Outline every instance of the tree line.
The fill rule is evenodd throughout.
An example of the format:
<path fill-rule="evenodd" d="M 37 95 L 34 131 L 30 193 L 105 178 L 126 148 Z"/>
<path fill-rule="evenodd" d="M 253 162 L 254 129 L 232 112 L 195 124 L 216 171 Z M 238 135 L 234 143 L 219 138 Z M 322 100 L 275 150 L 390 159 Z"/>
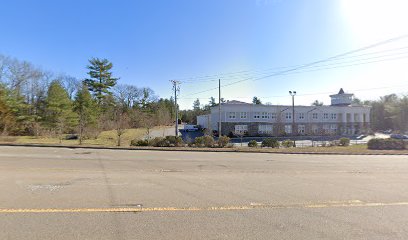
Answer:
<path fill-rule="evenodd" d="M 116 130 L 119 146 L 121 136 L 127 128 L 143 127 L 149 129 L 157 125 L 166 125 L 173 124 L 175 106 L 172 98 L 166 99 L 157 97 L 151 88 L 124 84 L 118 84 L 119 78 L 114 76 L 112 70 L 113 64 L 106 59 L 93 58 L 89 60 L 88 69 L 88 78 L 81 80 L 65 74 L 57 74 L 43 70 L 26 61 L 22 61 L 5 56 L 0 55 L 0 135 L 7 135 L 58 136 L 62 139 L 63 134 L 78 134 L 80 143 L 83 139 L 96 137 L 101 131 L 110 130 Z"/>

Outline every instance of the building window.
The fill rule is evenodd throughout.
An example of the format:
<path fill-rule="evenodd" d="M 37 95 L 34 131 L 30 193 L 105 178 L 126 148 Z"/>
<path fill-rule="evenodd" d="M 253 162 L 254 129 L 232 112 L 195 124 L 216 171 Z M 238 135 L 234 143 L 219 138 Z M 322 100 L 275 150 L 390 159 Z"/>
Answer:
<path fill-rule="evenodd" d="M 272 134 L 273 130 L 273 126 L 271 125 L 259 125 L 258 128 L 258 133 L 261 134 Z"/>
<path fill-rule="evenodd" d="M 276 119 L 276 115 L 277 117 L 276 113 L 270 113 L 271 119 Z"/>
<path fill-rule="evenodd" d="M 292 126 L 290 125 L 285 125 L 285 133 L 287 134 L 291 134 L 292 132 Z"/>
<path fill-rule="evenodd" d="M 304 119 L 305 118 L 304 113 L 299 113 L 299 119 Z"/>
<path fill-rule="evenodd" d="M 285 114 L 286 119 L 292 119 L 292 113 L 288 112 Z"/>
<path fill-rule="evenodd" d="M 305 134 L 305 125 L 298 125 L 298 133 L 301 134 Z"/>
<path fill-rule="evenodd" d="M 316 135 L 319 133 L 319 129 L 317 125 L 312 125 L 312 130 L 313 134 L 317 134 Z"/>
<path fill-rule="evenodd" d="M 231 119 L 235 119 L 236 117 L 236 113 L 234 112 L 229 112 L 228 114 L 228 118 Z"/>
<path fill-rule="evenodd" d="M 263 119 L 269 119 L 269 114 L 266 112 L 262 112 L 261 117 Z"/>
<path fill-rule="evenodd" d="M 253 118 L 255 119 L 259 119 L 260 117 L 260 113 L 258 112 L 254 112 L 254 114 Z"/>
<path fill-rule="evenodd" d="M 248 131 L 248 126 L 246 125 L 235 125 L 235 134 L 246 134 Z"/>
<path fill-rule="evenodd" d="M 318 113 L 313 113 L 312 116 L 313 119 L 318 119 Z"/>
<path fill-rule="evenodd" d="M 327 134 L 330 132 L 330 125 L 326 124 L 324 124 L 323 127 L 324 133 Z"/>
<path fill-rule="evenodd" d="M 337 120 L 337 114 L 336 113 L 332 113 L 331 115 L 331 119 L 335 120 L 336 118 Z"/>
<path fill-rule="evenodd" d="M 329 114 L 328 113 L 324 113 L 323 118 L 324 119 L 328 119 L 329 118 Z"/>
<path fill-rule="evenodd" d="M 243 119 L 247 119 L 247 112 L 241 112 L 240 114 L 240 118 Z"/>
<path fill-rule="evenodd" d="M 335 133 L 337 133 L 337 125 L 336 124 L 332 124 L 330 127 L 330 132 L 334 134 Z"/>

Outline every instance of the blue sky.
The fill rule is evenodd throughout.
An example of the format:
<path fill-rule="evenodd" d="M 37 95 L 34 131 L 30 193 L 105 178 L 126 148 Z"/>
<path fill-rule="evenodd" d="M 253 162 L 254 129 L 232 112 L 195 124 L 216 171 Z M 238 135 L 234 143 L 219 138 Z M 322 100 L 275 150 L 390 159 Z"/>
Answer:
<path fill-rule="evenodd" d="M 172 94 L 169 79 L 181 79 L 180 108 L 191 108 L 194 98 L 199 98 L 202 104 L 207 103 L 210 96 L 217 97 L 217 90 L 194 94 L 201 91 L 217 87 L 216 79 L 221 78 L 223 84 L 267 75 L 265 69 L 303 64 L 335 55 L 408 33 L 408 18 L 404 12 L 408 7 L 408 2 L 404 0 L 212 0 L 166 0 L 112 1 L 47 0 L 35 1 L 12 0 L 1 1 L 0 20 L 2 24 L 0 43 L 0 53 L 23 60 L 27 60 L 47 70 L 72 75 L 80 79 L 85 79 L 87 60 L 92 57 L 106 58 L 113 62 L 115 75 L 121 78 L 120 83 L 151 87 L 161 97 L 168 97 Z M 259 96 L 263 102 L 275 104 L 289 104 L 291 100 L 287 90 L 295 90 L 300 94 L 296 99 L 297 103 L 307 105 L 317 98 L 328 104 L 328 92 L 336 92 L 341 87 L 363 99 L 373 99 L 392 92 L 403 93 L 408 85 L 406 69 L 407 57 L 391 61 L 380 61 L 376 63 L 271 77 L 256 81 L 248 80 L 222 88 L 224 98 L 250 101 L 253 96 Z M 362 54 L 401 48 L 408 46 L 407 38 L 367 51 Z M 393 53 L 405 55 L 401 49 Z M 233 76 L 224 74 L 238 72 Z M 201 77 L 210 75 L 214 77 Z"/>

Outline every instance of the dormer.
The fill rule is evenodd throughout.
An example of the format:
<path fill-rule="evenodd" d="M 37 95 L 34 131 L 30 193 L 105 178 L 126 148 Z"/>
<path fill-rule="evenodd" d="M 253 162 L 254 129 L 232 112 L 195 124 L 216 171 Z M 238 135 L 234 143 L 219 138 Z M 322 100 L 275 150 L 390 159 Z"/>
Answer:
<path fill-rule="evenodd" d="M 346 94 L 342 88 L 341 88 L 338 94 L 330 95 L 331 101 L 331 105 L 334 106 L 348 106 L 352 104 L 352 102 L 354 94 L 347 93 Z"/>

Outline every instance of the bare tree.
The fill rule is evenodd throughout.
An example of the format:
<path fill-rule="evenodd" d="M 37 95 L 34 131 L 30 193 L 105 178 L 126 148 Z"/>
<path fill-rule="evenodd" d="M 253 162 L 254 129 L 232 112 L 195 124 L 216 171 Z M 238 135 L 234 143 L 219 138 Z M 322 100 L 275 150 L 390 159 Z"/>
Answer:
<path fill-rule="evenodd" d="M 121 146 L 121 140 L 122 136 L 126 131 L 129 127 L 129 118 L 128 113 L 121 108 L 119 107 L 120 108 L 115 111 L 115 126 L 117 137 L 117 146 Z"/>

